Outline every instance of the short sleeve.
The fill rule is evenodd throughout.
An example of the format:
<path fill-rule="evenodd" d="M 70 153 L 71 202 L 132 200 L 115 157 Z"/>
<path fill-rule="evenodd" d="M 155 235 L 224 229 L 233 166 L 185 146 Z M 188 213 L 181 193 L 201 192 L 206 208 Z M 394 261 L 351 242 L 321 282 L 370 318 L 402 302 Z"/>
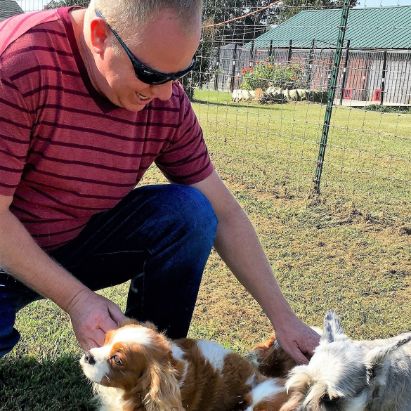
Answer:
<path fill-rule="evenodd" d="M 0 195 L 12 196 L 20 180 L 25 164 L 26 157 L 29 149 L 32 118 L 28 109 L 25 104 L 24 99 L 22 95 L 12 80 L 4 76 L 0 69 Z"/>

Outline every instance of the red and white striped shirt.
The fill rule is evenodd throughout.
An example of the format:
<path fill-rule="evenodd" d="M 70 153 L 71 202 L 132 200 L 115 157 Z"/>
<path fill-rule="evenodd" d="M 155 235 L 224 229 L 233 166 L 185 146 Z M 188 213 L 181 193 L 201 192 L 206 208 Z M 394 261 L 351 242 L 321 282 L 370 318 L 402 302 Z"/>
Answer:
<path fill-rule="evenodd" d="M 202 180 L 212 173 L 213 168 L 203 139 L 202 132 L 189 101 L 180 84 L 174 84 L 170 101 L 153 100 L 143 111 L 135 113 L 115 106 L 93 88 L 76 44 L 68 8 L 21 14 L 0 23 L 0 195 L 13 196 L 11 211 L 17 216 L 40 246 L 46 249 L 55 248 L 76 237 L 94 214 L 112 208 L 136 185 L 153 161 L 170 180 L 178 183 L 191 184 Z"/>

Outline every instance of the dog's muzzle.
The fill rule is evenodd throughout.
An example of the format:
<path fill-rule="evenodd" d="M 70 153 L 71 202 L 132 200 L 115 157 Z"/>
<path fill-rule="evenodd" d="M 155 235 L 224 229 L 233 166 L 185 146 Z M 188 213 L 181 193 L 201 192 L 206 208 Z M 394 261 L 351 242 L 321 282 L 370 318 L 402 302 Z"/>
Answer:
<path fill-rule="evenodd" d="M 84 357 L 83 357 L 85 362 L 91 365 L 94 365 L 96 363 L 95 359 L 91 353 L 89 352 L 91 351 L 87 351 L 84 355 Z"/>

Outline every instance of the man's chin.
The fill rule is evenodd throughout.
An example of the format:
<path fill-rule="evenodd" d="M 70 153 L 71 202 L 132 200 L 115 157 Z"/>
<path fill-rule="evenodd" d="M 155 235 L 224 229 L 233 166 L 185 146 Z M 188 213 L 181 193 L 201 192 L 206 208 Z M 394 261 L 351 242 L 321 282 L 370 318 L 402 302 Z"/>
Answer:
<path fill-rule="evenodd" d="M 129 111 L 134 112 L 138 112 L 143 110 L 147 105 L 148 104 L 141 104 L 137 103 L 131 104 L 129 103 L 128 105 L 127 103 L 120 106 L 121 107 Z"/>
<path fill-rule="evenodd" d="M 140 102 L 142 101 L 136 100 L 138 101 L 131 99 L 121 99 L 117 97 L 117 99 L 114 95 L 112 98 L 109 98 L 112 103 L 119 107 L 132 112 L 137 112 L 141 111 L 148 105 L 151 100 L 150 100 L 145 103 Z"/>

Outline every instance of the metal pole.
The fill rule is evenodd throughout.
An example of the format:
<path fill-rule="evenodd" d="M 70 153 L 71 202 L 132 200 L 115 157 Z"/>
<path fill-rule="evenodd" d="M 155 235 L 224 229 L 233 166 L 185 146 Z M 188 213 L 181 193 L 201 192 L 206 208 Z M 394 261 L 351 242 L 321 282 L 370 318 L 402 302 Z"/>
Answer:
<path fill-rule="evenodd" d="M 309 54 L 308 63 L 307 82 L 307 88 L 310 89 L 311 87 L 312 72 L 313 66 L 314 53 L 315 45 L 315 39 L 313 39 L 312 42 L 311 48 Z"/>
<path fill-rule="evenodd" d="M 236 62 L 237 54 L 237 44 L 235 44 L 234 47 L 233 51 L 232 70 L 230 86 L 230 91 L 233 92 L 235 83 Z"/>
<path fill-rule="evenodd" d="M 220 64 L 220 60 L 221 46 L 220 43 L 217 50 L 216 63 L 215 75 L 214 84 L 214 90 L 216 90 L 216 92 L 219 88 L 219 76 Z"/>
<path fill-rule="evenodd" d="M 344 91 L 346 83 L 347 75 L 347 69 L 349 56 L 350 40 L 347 41 L 347 42 L 345 58 L 343 73 L 342 81 L 341 85 L 340 104 L 341 106 L 342 104 Z"/>
<path fill-rule="evenodd" d="M 253 64 L 254 54 L 254 48 L 255 46 L 254 41 L 253 39 L 251 43 L 250 54 L 250 60 L 249 65 L 251 68 Z"/>
<path fill-rule="evenodd" d="M 342 8 L 339 32 L 332 70 L 328 85 L 327 100 L 327 105 L 325 113 L 324 121 L 320 144 L 316 170 L 314 180 L 314 192 L 319 195 L 320 191 L 320 185 L 328 137 L 335 95 L 336 86 L 344 41 L 345 34 L 347 27 L 348 16 L 349 12 L 350 0 L 344 0 L 343 8 Z"/>
<path fill-rule="evenodd" d="M 382 71 L 381 90 L 381 94 L 380 105 L 383 105 L 384 101 L 385 87 L 386 71 L 387 59 L 387 52 L 385 49 L 383 56 L 383 67 Z"/>
<path fill-rule="evenodd" d="M 273 40 L 271 40 L 270 43 L 269 51 L 268 56 L 270 58 L 271 58 L 273 49 Z"/>
<path fill-rule="evenodd" d="M 291 63 L 292 55 L 292 40 L 289 41 L 289 46 L 287 58 L 287 63 L 289 64 Z"/>

